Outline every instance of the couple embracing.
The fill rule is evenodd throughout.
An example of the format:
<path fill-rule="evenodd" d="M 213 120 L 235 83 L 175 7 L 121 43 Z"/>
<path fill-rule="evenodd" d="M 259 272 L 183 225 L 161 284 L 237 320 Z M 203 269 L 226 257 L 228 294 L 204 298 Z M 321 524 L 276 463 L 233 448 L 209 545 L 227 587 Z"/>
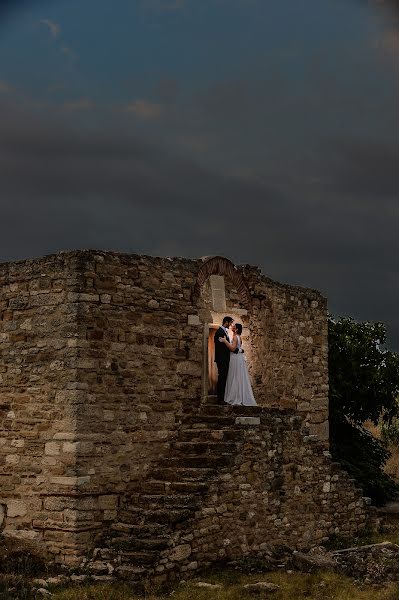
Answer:
<path fill-rule="evenodd" d="M 214 336 L 215 350 L 215 359 L 218 369 L 217 394 L 220 405 L 224 402 L 231 405 L 257 406 L 252 390 L 246 362 L 244 358 L 244 352 L 241 341 L 242 325 L 234 322 L 233 317 L 224 317 L 222 326 L 218 328 Z"/>

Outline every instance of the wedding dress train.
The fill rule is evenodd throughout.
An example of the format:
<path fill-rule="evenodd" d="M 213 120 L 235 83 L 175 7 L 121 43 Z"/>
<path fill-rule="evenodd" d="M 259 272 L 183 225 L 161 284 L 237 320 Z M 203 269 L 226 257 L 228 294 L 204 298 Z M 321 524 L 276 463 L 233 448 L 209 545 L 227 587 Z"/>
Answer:
<path fill-rule="evenodd" d="M 231 405 L 255 406 L 257 405 L 253 394 L 246 361 L 244 357 L 244 354 L 239 352 L 238 354 L 232 353 L 230 355 L 230 360 L 225 392 L 224 401 Z M 241 349 L 241 340 L 240 336 L 237 336 L 238 340 L 237 348 Z"/>

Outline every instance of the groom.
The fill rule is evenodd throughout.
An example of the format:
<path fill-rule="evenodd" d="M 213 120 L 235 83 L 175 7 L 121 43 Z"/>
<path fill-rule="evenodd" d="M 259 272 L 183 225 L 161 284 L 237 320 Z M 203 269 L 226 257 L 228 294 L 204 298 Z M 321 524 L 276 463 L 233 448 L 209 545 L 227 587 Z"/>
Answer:
<path fill-rule="evenodd" d="M 234 320 L 231 316 L 224 317 L 222 326 L 218 328 L 214 336 L 215 352 L 215 360 L 218 370 L 217 393 L 218 401 L 221 405 L 224 401 L 224 398 L 230 360 L 230 350 L 224 343 L 219 341 L 219 337 L 225 337 L 230 343 L 229 330 Z"/>

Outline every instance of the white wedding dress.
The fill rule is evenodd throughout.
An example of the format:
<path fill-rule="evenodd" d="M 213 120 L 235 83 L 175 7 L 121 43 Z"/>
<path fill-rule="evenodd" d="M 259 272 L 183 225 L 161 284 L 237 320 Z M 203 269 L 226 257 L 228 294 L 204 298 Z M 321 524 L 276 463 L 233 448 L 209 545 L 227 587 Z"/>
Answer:
<path fill-rule="evenodd" d="M 232 352 L 230 355 L 230 360 L 225 393 L 224 401 L 231 405 L 255 406 L 257 405 L 253 394 L 246 361 L 244 357 L 244 353 L 240 353 L 236 354 Z M 237 336 L 238 343 L 236 348 L 241 349 L 241 340 L 240 336 Z"/>

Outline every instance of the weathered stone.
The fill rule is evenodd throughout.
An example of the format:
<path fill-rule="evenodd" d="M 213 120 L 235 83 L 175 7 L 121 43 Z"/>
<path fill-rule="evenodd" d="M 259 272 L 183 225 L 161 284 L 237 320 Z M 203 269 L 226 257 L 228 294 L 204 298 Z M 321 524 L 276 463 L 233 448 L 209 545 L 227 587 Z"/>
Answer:
<path fill-rule="evenodd" d="M 27 513 L 27 505 L 24 501 L 20 500 L 9 500 L 7 503 L 7 517 L 13 518 L 16 517 L 22 517 L 26 515 Z"/>
<path fill-rule="evenodd" d="M 241 417 L 236 417 L 235 422 L 238 425 L 259 425 L 260 423 L 260 418 L 258 417 L 247 417 L 243 416 Z"/>
<path fill-rule="evenodd" d="M 319 555 L 305 554 L 301 552 L 294 552 L 292 558 L 292 563 L 294 568 L 302 572 L 306 572 L 310 573 L 318 571 L 329 570 L 335 571 L 337 567 L 337 563 L 332 556 L 333 555 L 321 554 Z"/>
<path fill-rule="evenodd" d="M 353 534 L 367 526 L 368 513 L 359 491 L 325 453 L 328 443 L 327 302 L 316 291 L 275 283 L 252 266 L 235 266 L 221 257 L 208 260 L 165 259 L 108 252 L 78 251 L 40 259 L 0 265 L 0 396 L 1 400 L 0 455 L 3 465 L 0 499 L 8 507 L 4 535 L 28 541 L 60 564 L 77 567 L 99 542 L 108 544 L 92 562 L 102 562 L 100 577 L 109 577 L 110 567 L 121 577 L 144 580 L 151 569 L 163 582 L 179 573 L 193 571 L 217 560 L 236 560 L 247 555 L 260 557 L 276 569 L 282 559 L 278 553 L 270 555 L 266 542 L 305 549 L 320 543 L 333 533 Z M 242 341 L 258 407 L 221 407 L 207 394 L 214 389 L 217 374 L 213 356 L 212 329 L 227 313 L 243 325 Z M 320 506 L 322 512 L 315 514 L 314 506 Z"/>
<path fill-rule="evenodd" d="M 191 555 L 192 549 L 191 551 L 191 546 L 188 544 L 182 544 L 182 545 L 174 547 L 170 553 L 169 554 L 169 559 L 171 562 L 176 561 L 181 561 L 187 558 Z"/>
<path fill-rule="evenodd" d="M 52 597 L 53 594 L 48 590 L 44 588 L 39 588 L 36 590 L 36 594 L 43 597 Z"/>
<path fill-rule="evenodd" d="M 193 326 L 201 325 L 201 323 L 198 315 L 188 315 L 188 325 L 195 325 Z"/>

